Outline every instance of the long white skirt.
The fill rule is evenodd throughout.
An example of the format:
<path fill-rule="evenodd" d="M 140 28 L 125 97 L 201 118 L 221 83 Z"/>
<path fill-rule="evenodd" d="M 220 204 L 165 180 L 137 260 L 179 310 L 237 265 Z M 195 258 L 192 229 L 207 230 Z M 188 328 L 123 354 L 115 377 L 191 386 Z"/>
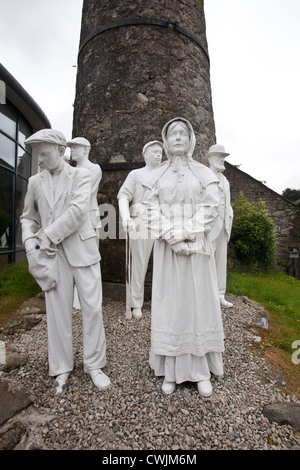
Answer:
<path fill-rule="evenodd" d="M 209 379 L 212 373 L 219 376 L 223 375 L 223 368 L 222 353 L 224 349 L 224 337 L 216 273 L 213 255 L 192 254 L 188 256 L 178 255 L 171 250 L 166 242 L 159 240 L 154 243 L 153 284 L 152 293 L 151 332 L 151 348 L 149 362 L 157 376 L 164 376 L 167 381 L 179 383 L 187 381 L 196 382 L 202 380 Z"/>
<path fill-rule="evenodd" d="M 217 376 L 223 376 L 223 368 L 222 353 L 215 352 L 217 353 L 209 353 L 202 357 L 186 354 L 177 357 L 171 356 L 155 355 L 151 352 L 149 362 L 150 366 L 154 371 L 156 376 L 163 376 L 167 382 L 175 382 L 178 384 L 185 382 L 196 382 L 204 380 L 209 380 L 211 377 L 211 373 Z"/>

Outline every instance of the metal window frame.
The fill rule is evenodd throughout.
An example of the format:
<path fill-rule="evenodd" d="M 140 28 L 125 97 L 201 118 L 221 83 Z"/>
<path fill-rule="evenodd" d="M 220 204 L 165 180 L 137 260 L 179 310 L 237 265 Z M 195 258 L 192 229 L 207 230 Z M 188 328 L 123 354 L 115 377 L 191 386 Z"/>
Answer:
<path fill-rule="evenodd" d="M 19 142 L 19 127 L 20 117 L 27 122 L 30 129 L 31 127 L 33 133 L 33 128 L 25 117 L 13 103 L 9 102 L 10 105 L 16 109 L 17 113 L 16 124 L 16 128 L 15 139 L 0 128 L 1 133 L 15 144 L 15 154 L 14 169 L 10 168 L 0 163 L 0 168 L 10 172 L 13 176 L 13 195 L 12 193 L 13 201 L 12 205 L 13 209 L 12 238 L 12 248 L 4 251 L 0 251 L 0 256 L 5 255 L 11 255 L 10 262 L 15 264 L 16 258 L 16 253 L 26 252 L 25 250 L 16 247 L 16 228 L 17 222 L 16 218 L 17 208 L 17 194 L 18 184 L 17 180 L 19 176 L 22 179 L 27 182 L 32 173 L 32 154 L 28 152 L 24 146 Z M 18 172 L 18 166 L 17 168 L 18 158 L 18 147 L 20 147 L 29 155 L 30 159 L 30 169 L 28 178 Z"/>

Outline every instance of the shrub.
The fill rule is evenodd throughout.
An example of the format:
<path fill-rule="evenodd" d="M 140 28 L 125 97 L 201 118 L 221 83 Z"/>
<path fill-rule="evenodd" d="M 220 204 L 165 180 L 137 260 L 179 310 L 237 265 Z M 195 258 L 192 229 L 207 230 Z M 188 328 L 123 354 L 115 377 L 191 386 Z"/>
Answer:
<path fill-rule="evenodd" d="M 235 248 L 238 259 L 242 264 L 250 266 L 269 267 L 273 264 L 276 248 L 274 227 L 272 219 L 268 215 L 265 202 L 260 199 L 253 203 L 249 203 L 242 191 L 232 204 L 234 212 L 233 226 L 232 227 L 231 242 Z"/>

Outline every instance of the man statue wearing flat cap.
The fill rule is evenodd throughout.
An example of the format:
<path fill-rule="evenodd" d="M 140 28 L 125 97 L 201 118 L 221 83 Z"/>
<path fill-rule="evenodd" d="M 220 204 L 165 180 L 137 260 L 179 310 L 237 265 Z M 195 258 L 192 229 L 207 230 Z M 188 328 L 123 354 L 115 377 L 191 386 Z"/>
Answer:
<path fill-rule="evenodd" d="M 23 242 L 26 250 L 30 271 L 45 292 L 47 316 L 49 375 L 55 377 L 58 384 L 57 393 L 61 392 L 74 366 L 72 342 L 72 319 L 74 284 L 76 284 L 81 304 L 83 329 L 83 351 L 84 371 L 88 373 L 98 389 L 106 389 L 110 384 L 110 378 L 101 371 L 106 363 L 106 342 L 102 316 L 102 289 L 100 263 L 100 255 L 96 235 L 89 217 L 91 186 L 91 177 L 88 169 L 71 167 L 64 159 L 66 139 L 60 131 L 49 129 L 43 129 L 30 136 L 24 143 L 31 145 L 38 158 L 39 165 L 42 171 L 30 178 L 21 218 Z"/>
<path fill-rule="evenodd" d="M 67 146 L 70 148 L 70 154 L 72 162 L 75 162 L 77 168 L 85 168 L 90 171 L 91 179 L 91 199 L 89 213 L 92 225 L 95 230 L 97 235 L 101 225 L 99 210 L 97 199 L 98 190 L 99 186 L 102 176 L 102 172 L 101 168 L 99 164 L 92 163 L 89 159 L 89 155 L 91 147 L 90 142 L 86 139 L 82 137 L 77 137 L 67 142 Z"/>
<path fill-rule="evenodd" d="M 140 210 L 142 205 L 144 192 L 143 183 L 149 176 L 150 172 L 161 163 L 163 144 L 159 141 L 150 141 L 143 148 L 142 153 L 146 166 L 142 168 L 131 171 L 125 180 L 118 193 L 118 204 L 124 230 L 127 234 L 127 240 L 130 240 L 129 255 L 131 259 L 130 267 L 126 266 L 129 271 L 129 284 L 130 294 L 127 303 L 127 310 L 129 312 L 126 317 L 142 318 L 142 307 L 144 300 L 144 283 L 148 265 L 154 242 L 154 240 L 148 238 L 147 233 L 143 234 L 141 226 L 142 220 Z M 130 203 L 132 211 L 130 212 Z"/>
<path fill-rule="evenodd" d="M 85 138 L 81 137 L 77 137 L 67 142 L 67 145 L 70 149 L 70 163 L 76 163 L 76 168 L 85 168 L 89 170 L 91 177 L 91 196 L 89 212 L 89 216 L 93 227 L 99 239 L 100 235 L 101 223 L 97 197 L 99 185 L 102 177 L 102 171 L 100 165 L 92 163 L 89 159 L 89 155 L 91 147 L 90 142 Z M 74 308 L 80 309 L 81 308 L 77 289 L 75 285 L 74 294 Z"/>
<path fill-rule="evenodd" d="M 225 299 L 227 272 L 227 246 L 230 238 L 233 218 L 233 210 L 230 203 L 230 186 L 228 180 L 223 174 L 225 170 L 224 161 L 229 154 L 225 152 L 224 146 L 216 144 L 216 145 L 211 146 L 206 156 L 210 168 L 218 178 L 220 182 L 218 186 L 219 196 L 219 214 L 217 220 L 210 233 L 210 237 L 213 245 L 215 257 L 219 291 L 220 303 L 222 307 L 227 308 L 233 307 L 233 304 Z"/>

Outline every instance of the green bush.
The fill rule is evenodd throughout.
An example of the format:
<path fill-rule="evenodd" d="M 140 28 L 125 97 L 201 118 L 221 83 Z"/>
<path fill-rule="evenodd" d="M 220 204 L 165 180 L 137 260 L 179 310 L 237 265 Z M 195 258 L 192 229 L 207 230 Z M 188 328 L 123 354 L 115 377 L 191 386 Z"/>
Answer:
<path fill-rule="evenodd" d="M 235 249 L 238 259 L 242 265 L 257 267 L 268 267 L 272 266 L 276 249 L 274 225 L 272 220 L 268 215 L 265 202 L 260 199 L 253 203 L 249 203 L 242 191 L 232 204 L 234 215 L 231 238 L 231 242 Z"/>

